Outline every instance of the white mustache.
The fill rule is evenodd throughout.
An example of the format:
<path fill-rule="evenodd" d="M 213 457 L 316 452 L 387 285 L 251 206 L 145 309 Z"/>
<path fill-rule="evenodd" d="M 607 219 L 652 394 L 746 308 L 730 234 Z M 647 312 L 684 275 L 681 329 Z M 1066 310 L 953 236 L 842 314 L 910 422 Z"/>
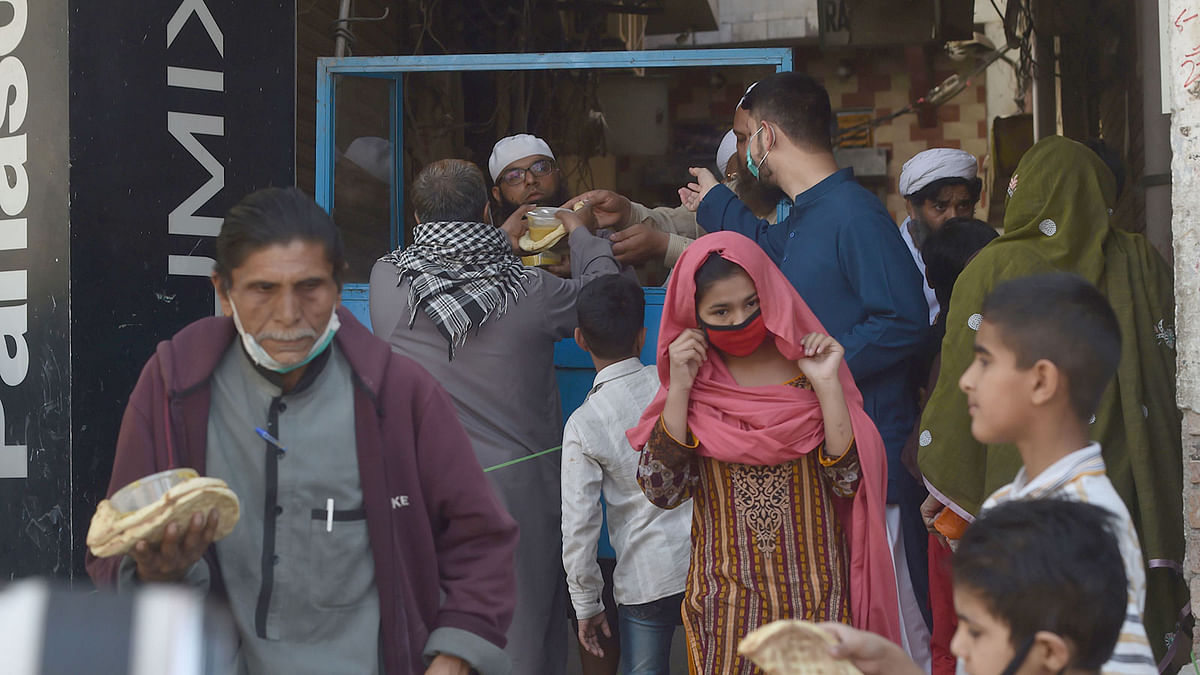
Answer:
<path fill-rule="evenodd" d="M 260 342 L 268 340 L 283 342 L 287 342 L 296 341 L 307 338 L 316 338 L 317 334 L 315 330 L 309 326 L 305 328 L 282 332 L 264 332 L 256 335 L 255 339 Z"/>

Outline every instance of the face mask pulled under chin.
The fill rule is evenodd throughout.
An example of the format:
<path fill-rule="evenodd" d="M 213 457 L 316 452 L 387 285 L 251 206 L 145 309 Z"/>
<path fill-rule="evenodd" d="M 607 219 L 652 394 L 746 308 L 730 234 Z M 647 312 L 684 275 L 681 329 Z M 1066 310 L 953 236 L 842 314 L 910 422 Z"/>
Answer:
<path fill-rule="evenodd" d="M 328 347 L 340 325 L 335 306 L 324 331 L 313 344 L 305 358 L 294 364 L 282 364 L 274 358 L 259 344 L 257 340 L 244 329 L 231 295 L 229 301 L 232 311 L 234 324 L 240 336 L 243 347 L 253 362 L 260 367 L 279 374 L 285 374 L 305 366 L 324 351 Z"/>

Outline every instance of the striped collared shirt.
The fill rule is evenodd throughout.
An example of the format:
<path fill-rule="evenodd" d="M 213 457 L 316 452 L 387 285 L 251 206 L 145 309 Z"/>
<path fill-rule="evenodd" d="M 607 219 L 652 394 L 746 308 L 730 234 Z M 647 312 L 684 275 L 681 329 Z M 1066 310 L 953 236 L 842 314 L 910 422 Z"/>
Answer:
<path fill-rule="evenodd" d="M 1126 506 L 1107 477 L 1100 444 L 1094 443 L 1067 455 L 1046 469 L 1032 480 L 1028 480 L 1024 467 L 1019 471 L 1013 482 L 995 491 L 983 504 L 982 511 L 1008 501 L 1056 497 L 1093 504 L 1109 510 L 1117 519 L 1115 530 L 1126 570 L 1129 585 L 1127 614 L 1114 653 L 1102 668 L 1103 675 L 1154 675 L 1158 672 L 1143 624 L 1143 613 L 1146 589 L 1145 580 L 1145 565 L 1135 529 Z"/>

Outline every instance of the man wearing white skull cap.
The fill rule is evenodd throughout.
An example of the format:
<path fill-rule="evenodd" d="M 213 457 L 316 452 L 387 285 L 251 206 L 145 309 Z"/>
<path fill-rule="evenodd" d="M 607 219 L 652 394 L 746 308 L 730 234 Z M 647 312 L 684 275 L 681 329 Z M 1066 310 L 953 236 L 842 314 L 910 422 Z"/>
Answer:
<path fill-rule="evenodd" d="M 951 148 L 934 148 L 919 153 L 911 158 L 903 165 L 899 181 L 899 192 L 905 197 L 908 216 L 901 226 L 901 235 L 924 279 L 925 267 L 920 250 L 929 234 L 940 229 L 945 222 L 956 217 L 972 217 L 983 185 L 977 176 L 978 164 L 976 157 L 962 150 Z M 940 308 L 933 291 L 926 280 L 924 284 L 924 293 L 929 309 L 930 325 L 936 320 Z"/>
<path fill-rule="evenodd" d="M 544 139 L 528 134 L 518 134 L 501 139 L 495 144 L 488 161 L 488 169 L 494 184 L 491 192 L 499 207 L 497 221 L 504 222 L 515 211 L 523 205 L 560 206 L 565 200 L 565 188 L 561 172 L 550 147 Z"/>

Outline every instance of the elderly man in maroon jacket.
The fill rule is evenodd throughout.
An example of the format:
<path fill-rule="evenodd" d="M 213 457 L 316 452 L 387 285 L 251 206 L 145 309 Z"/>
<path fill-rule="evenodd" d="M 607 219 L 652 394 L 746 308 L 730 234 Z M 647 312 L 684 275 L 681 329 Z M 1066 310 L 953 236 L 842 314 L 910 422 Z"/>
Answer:
<path fill-rule="evenodd" d="M 419 364 L 395 353 L 338 305 L 344 249 L 331 218 L 299 190 L 273 188 L 253 193 L 228 212 L 219 236 L 213 281 L 225 316 L 198 320 L 161 345 L 143 370 L 124 415 L 109 493 L 142 476 L 177 466 L 224 479 L 242 500 L 241 518 L 230 536 L 213 544 L 217 514 L 197 515 L 186 529 L 170 526 L 161 545 L 139 542 L 128 556 L 86 561 L 96 583 L 121 589 L 143 582 L 179 582 L 203 589 L 228 601 L 240 635 L 237 669 L 242 673 L 508 673 L 511 667 L 502 649 L 515 602 L 513 560 L 517 529 L 487 484 L 447 394 Z"/>

